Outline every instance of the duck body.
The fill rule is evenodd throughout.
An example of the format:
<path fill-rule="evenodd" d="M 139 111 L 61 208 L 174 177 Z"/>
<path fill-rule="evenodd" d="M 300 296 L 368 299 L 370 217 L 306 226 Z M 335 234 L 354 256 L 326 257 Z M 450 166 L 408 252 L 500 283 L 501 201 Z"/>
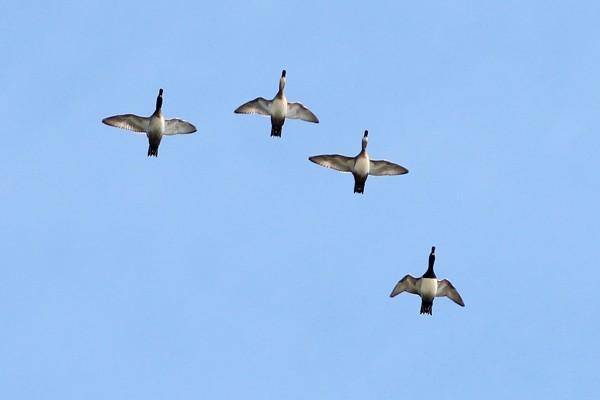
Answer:
<path fill-rule="evenodd" d="M 137 133 L 145 133 L 149 141 L 148 156 L 158 156 L 158 148 L 164 135 L 188 134 L 196 132 L 196 127 L 190 123 L 179 118 L 165 119 L 162 113 L 163 89 L 160 89 L 156 102 L 156 108 L 153 114 L 149 117 L 142 117 L 132 114 L 117 115 L 105 118 L 101 121 L 107 125 L 128 130 Z"/>
<path fill-rule="evenodd" d="M 354 167 L 352 172 L 355 182 L 354 193 L 364 193 L 364 187 L 370 171 L 370 159 L 368 154 L 364 148 L 355 158 Z"/>
<path fill-rule="evenodd" d="M 354 157 L 350 157 L 337 154 L 333 154 L 313 156 L 309 157 L 309 160 L 319 165 L 339 171 L 352 173 L 355 182 L 354 187 L 354 193 L 363 194 L 366 181 L 369 175 L 399 175 L 408 173 L 407 169 L 397 164 L 384 160 L 371 160 L 366 150 L 368 142 L 368 130 L 365 130 L 362 140 L 362 148 L 359 154 Z"/>
<path fill-rule="evenodd" d="M 277 137 L 281 137 L 282 129 L 286 116 L 288 112 L 288 104 L 287 99 L 284 94 L 282 88 L 280 90 L 273 100 L 271 108 L 271 136 Z"/>
<path fill-rule="evenodd" d="M 432 308 L 435 297 L 448 297 L 457 304 L 464 307 L 465 305 L 460 295 L 451 282 L 446 279 L 442 280 L 438 280 L 434 272 L 433 267 L 435 260 L 435 247 L 433 247 L 429 257 L 429 266 L 426 272 L 422 277 L 416 278 L 408 274 L 397 283 L 390 295 L 392 298 L 401 293 L 406 292 L 420 296 L 422 300 L 420 310 L 420 314 L 427 314 L 432 315 Z"/>
<path fill-rule="evenodd" d="M 234 112 L 240 114 L 257 114 L 271 117 L 271 137 L 281 137 L 282 128 L 286 118 L 295 119 L 299 119 L 310 122 L 317 123 L 319 122 L 318 118 L 307 108 L 299 102 L 289 102 L 284 94 L 284 90 L 286 79 L 286 71 L 283 69 L 279 84 L 279 89 L 273 100 L 268 100 L 262 97 L 257 98 L 246 103 L 238 107 Z"/>
<path fill-rule="evenodd" d="M 149 141 L 148 156 L 158 156 L 158 148 L 162 139 L 165 128 L 165 119 L 160 110 L 157 110 L 149 119 L 147 128 L 146 135 Z"/>
<path fill-rule="evenodd" d="M 436 278 L 420 278 L 420 286 L 419 290 L 422 301 L 421 307 L 420 314 L 432 314 L 432 309 L 433 301 L 436 296 L 438 286 L 438 282 Z"/>

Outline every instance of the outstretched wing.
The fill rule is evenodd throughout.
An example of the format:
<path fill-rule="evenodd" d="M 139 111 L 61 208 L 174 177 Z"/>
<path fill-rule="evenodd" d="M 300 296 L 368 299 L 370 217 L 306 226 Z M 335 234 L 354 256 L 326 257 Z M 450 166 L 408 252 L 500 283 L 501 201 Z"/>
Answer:
<path fill-rule="evenodd" d="M 334 169 L 338 171 L 345 172 L 350 172 L 354 162 L 354 159 L 350 157 L 339 155 L 320 155 L 309 157 L 309 160 L 315 163 L 325 167 Z"/>
<path fill-rule="evenodd" d="M 369 175 L 379 176 L 388 175 L 401 175 L 410 172 L 405 168 L 397 164 L 384 160 L 370 160 L 370 166 Z"/>
<path fill-rule="evenodd" d="M 196 127 L 192 124 L 184 120 L 177 118 L 172 118 L 174 119 L 165 120 L 165 129 L 163 134 L 165 135 L 188 134 L 193 133 L 197 131 Z"/>
<path fill-rule="evenodd" d="M 289 103 L 288 101 L 288 106 L 287 113 L 286 117 L 292 119 L 299 119 L 310 122 L 317 123 L 319 122 L 318 118 L 307 108 L 299 102 Z"/>
<path fill-rule="evenodd" d="M 119 115 L 108 117 L 103 119 L 102 122 L 110 126 L 129 130 L 138 133 L 146 133 L 149 123 L 149 118 L 145 117 L 141 117 L 136 115 L 130 114 L 126 114 L 124 115 Z"/>
<path fill-rule="evenodd" d="M 390 295 L 392 298 L 399 294 L 403 292 L 408 292 L 414 294 L 418 294 L 416 283 L 417 283 L 417 279 L 410 275 L 407 275 L 399 281 L 394 288 Z"/>
<path fill-rule="evenodd" d="M 244 104 L 238 107 L 233 113 L 250 114 L 258 114 L 267 116 L 271 116 L 271 109 L 272 101 L 259 97 Z"/>
<path fill-rule="evenodd" d="M 459 305 L 464 307 L 465 305 L 461 297 L 451 282 L 446 279 L 438 281 L 438 287 L 436 297 L 447 297 L 449 298 Z"/>

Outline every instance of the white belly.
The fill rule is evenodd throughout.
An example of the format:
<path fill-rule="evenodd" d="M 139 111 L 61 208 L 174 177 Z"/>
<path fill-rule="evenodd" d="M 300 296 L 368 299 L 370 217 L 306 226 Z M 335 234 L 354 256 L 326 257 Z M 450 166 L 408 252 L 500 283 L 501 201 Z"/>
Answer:
<path fill-rule="evenodd" d="M 433 300 L 437 294 L 438 283 L 437 279 L 427 278 L 422 278 L 421 283 L 420 293 L 422 298 L 428 300 Z"/>
<path fill-rule="evenodd" d="M 150 118 L 147 133 L 147 137 L 153 139 L 159 139 L 162 137 L 165 127 L 165 125 L 164 118 Z"/>
<path fill-rule="evenodd" d="M 367 157 L 359 157 L 356 161 L 354 166 L 355 170 L 354 172 L 358 175 L 361 176 L 366 176 L 369 174 L 370 166 L 369 158 Z"/>
<path fill-rule="evenodd" d="M 275 99 L 272 104 L 272 117 L 278 119 L 282 119 L 286 117 L 287 113 L 287 101 L 286 101 L 282 99 Z"/>

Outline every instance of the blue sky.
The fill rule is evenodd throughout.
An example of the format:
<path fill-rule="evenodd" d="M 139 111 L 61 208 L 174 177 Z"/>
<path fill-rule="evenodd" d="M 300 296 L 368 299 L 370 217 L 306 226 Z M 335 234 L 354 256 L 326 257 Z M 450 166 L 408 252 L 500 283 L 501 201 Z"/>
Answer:
<path fill-rule="evenodd" d="M 600 326 L 593 284 L 600 279 L 595 255 L 600 218 L 598 207 L 600 68 L 600 7 L 596 2 L 434 1 L 260 3 L 236 2 L 23 2 L 7 4 L 0 15 L 3 137 L 0 153 L 0 266 L 0 397 L 8 399 L 232 399 L 299 399 L 562 398 L 597 398 Z M 183 118 L 197 125 L 197 134 L 164 138 L 157 158 L 147 157 L 147 138 L 101 124 L 102 117 L 123 113 L 152 114 L 158 89 L 164 88 L 164 115 Z M 364 129 L 369 129 L 369 153 L 373 158 L 391 160 L 410 169 L 408 176 L 369 178 L 363 195 L 354 195 L 352 177 L 309 163 L 309 155 L 332 153 L 356 155 Z M 257 96 L 273 97 L 282 68 L 287 70 L 286 94 L 291 101 L 301 101 L 321 119 L 319 124 L 287 120 L 281 139 L 271 138 L 269 118 L 233 114 L 234 108 Z M 436 299 L 432 316 L 419 315 L 420 299 L 407 293 L 390 300 L 389 293 L 404 274 L 422 275 L 432 244 L 437 248 L 436 273 L 454 283 L 467 305 L 464 309 L 444 298 Z"/>

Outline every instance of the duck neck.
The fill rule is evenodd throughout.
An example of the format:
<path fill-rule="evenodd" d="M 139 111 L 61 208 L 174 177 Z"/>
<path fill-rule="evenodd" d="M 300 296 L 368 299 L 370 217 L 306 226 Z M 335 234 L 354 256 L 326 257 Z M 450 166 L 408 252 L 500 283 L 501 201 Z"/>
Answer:
<path fill-rule="evenodd" d="M 161 109 L 163 100 L 162 95 L 162 89 L 161 89 L 157 98 L 156 103 L 156 111 L 160 111 Z"/>
<path fill-rule="evenodd" d="M 366 150 L 368 142 L 368 130 L 365 130 L 364 135 L 362 139 L 362 151 L 363 153 L 367 151 Z"/>
<path fill-rule="evenodd" d="M 279 89 L 278 94 L 282 94 L 284 90 L 285 84 L 285 77 L 282 76 L 280 79 L 279 85 Z"/>
<path fill-rule="evenodd" d="M 283 93 L 284 88 L 286 80 L 286 70 L 282 70 L 281 78 L 280 79 L 279 84 L 279 88 L 278 95 L 282 95 Z"/>
<path fill-rule="evenodd" d="M 436 278 L 434 271 L 435 254 L 433 253 L 431 253 L 429 257 L 429 263 L 428 268 L 426 272 L 423 276 L 425 278 Z"/>
<path fill-rule="evenodd" d="M 363 153 L 366 152 L 368 142 L 368 138 L 365 136 L 364 138 L 363 136 L 362 143 L 362 151 Z"/>

